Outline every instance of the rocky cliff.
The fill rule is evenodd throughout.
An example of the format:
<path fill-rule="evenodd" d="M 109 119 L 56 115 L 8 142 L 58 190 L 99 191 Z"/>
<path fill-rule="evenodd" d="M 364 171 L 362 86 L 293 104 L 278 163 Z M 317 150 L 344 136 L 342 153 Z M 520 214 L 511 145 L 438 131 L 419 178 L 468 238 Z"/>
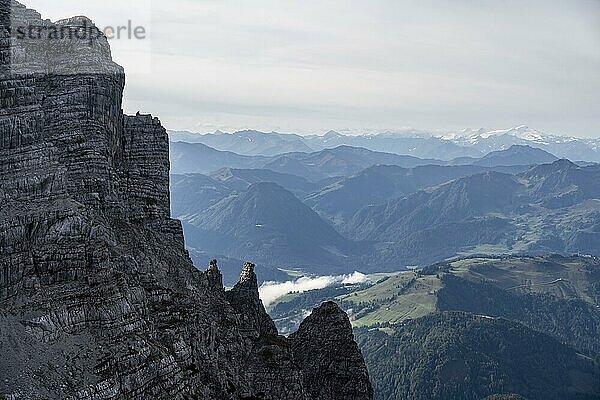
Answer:
<path fill-rule="evenodd" d="M 335 344 L 340 346 L 337 354 L 326 352 L 336 370 L 325 379 L 314 379 L 315 367 L 325 362 L 318 346 L 329 342 L 317 332 L 332 336 L 344 317 L 339 313 L 307 321 L 310 340 L 289 339 L 278 336 L 259 299 L 252 264 L 245 265 L 240 281 L 232 291 L 225 292 L 216 262 L 204 274 L 195 270 L 184 247 L 181 224 L 169 217 L 169 167 L 167 134 L 158 119 L 145 115 L 123 116 L 121 103 L 125 79 L 123 69 L 112 61 L 108 41 L 93 27 L 84 41 L 73 35 L 57 38 L 18 38 L 16 27 L 33 27 L 44 36 L 58 29 L 75 34 L 88 31 L 92 22 L 82 16 L 52 23 L 14 1 L 0 0 L 0 355 L 0 398 L 21 399 L 280 399 L 299 400 L 332 398 L 312 393 L 345 393 L 340 399 L 371 399 L 370 386 L 362 358 L 350 333 L 344 330 Z M 347 385 L 357 370 L 359 385 Z M 352 351 L 342 360 L 336 357 Z"/>
<path fill-rule="evenodd" d="M 373 398 L 373 393 L 369 381 L 369 376 L 360 351 L 354 339 L 351 325 L 346 314 L 333 302 L 326 302 L 314 310 L 312 314 L 302 322 L 297 332 L 290 336 L 293 351 L 296 358 L 302 367 L 305 385 L 310 394 L 310 398 L 328 400 Z M 338 382 L 346 382 L 339 386 Z"/>

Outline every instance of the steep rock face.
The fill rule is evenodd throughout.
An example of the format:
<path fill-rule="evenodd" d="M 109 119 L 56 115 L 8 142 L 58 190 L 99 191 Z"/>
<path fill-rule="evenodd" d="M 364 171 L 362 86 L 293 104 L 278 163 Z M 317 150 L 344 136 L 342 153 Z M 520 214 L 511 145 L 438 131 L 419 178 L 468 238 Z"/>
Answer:
<path fill-rule="evenodd" d="M 94 40 L 56 39 L 16 39 L 10 36 L 16 26 L 63 28 L 72 33 L 90 29 L 91 22 L 80 16 L 52 24 L 14 1 L 0 0 L 0 355 L 0 397 L 31 399 L 186 399 L 308 399 L 302 372 L 286 339 L 271 331 L 257 302 L 253 308 L 237 307 L 255 286 L 226 295 L 215 263 L 204 273 L 197 272 L 184 248 L 181 224 L 169 217 L 169 162 L 167 135 L 157 118 L 145 115 L 123 116 L 121 105 L 125 77 L 122 68 L 112 62 L 107 40 L 93 26 Z M 244 278 L 238 288 L 247 287 Z"/>
<path fill-rule="evenodd" d="M 125 116 L 124 123 L 124 155 L 125 165 L 121 173 L 125 189 L 125 195 L 131 205 L 127 214 L 139 219 L 158 218 L 164 219 L 170 217 L 169 179 L 169 158 L 168 135 L 158 119 L 138 114 L 134 117 Z"/>
<path fill-rule="evenodd" d="M 239 281 L 231 291 L 227 292 L 227 298 L 232 307 L 244 317 L 244 328 L 263 334 L 277 335 L 277 330 L 274 323 L 267 313 L 259 297 L 257 277 L 254 271 L 255 265 L 251 263 L 245 263 L 242 270 Z"/>
<path fill-rule="evenodd" d="M 300 326 L 299 330 L 290 337 L 294 354 L 302 367 L 304 374 L 304 381 L 311 398 L 332 400 L 343 399 L 361 400 L 373 398 L 373 393 L 369 380 L 368 372 L 357 344 L 354 340 L 351 325 L 345 313 L 334 302 L 327 302 L 316 308 L 313 312 Z"/>

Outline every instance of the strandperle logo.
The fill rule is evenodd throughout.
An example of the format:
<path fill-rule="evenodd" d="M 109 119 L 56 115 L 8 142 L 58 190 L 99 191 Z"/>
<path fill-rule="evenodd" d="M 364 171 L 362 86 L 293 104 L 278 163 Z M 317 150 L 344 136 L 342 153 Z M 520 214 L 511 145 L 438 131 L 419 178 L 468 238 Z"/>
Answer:
<path fill-rule="evenodd" d="M 133 20 L 128 20 L 126 24 L 113 26 L 106 26 L 102 28 L 97 27 L 87 20 L 83 20 L 81 25 L 73 26 L 47 25 L 13 26 L 10 33 L 12 37 L 18 40 L 78 40 L 92 42 L 103 36 L 110 40 L 143 40 L 147 39 L 147 30 L 144 26 L 134 24 Z"/>

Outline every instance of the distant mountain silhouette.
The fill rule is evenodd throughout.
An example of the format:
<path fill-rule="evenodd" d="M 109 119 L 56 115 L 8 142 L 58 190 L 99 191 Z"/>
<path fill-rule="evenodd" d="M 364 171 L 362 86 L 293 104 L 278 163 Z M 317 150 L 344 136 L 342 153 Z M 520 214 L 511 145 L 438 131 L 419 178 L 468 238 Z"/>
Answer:
<path fill-rule="evenodd" d="M 466 130 L 448 135 L 442 135 L 443 138 L 449 140 L 458 145 L 466 147 L 485 154 L 492 152 L 509 149 L 513 145 L 529 146 L 541 149 L 559 157 L 579 162 L 581 160 L 596 162 L 600 162 L 600 140 L 595 138 L 581 138 L 546 134 L 523 125 L 508 129 L 500 130 L 487 130 L 483 129 L 473 130 Z"/>
<path fill-rule="evenodd" d="M 314 182 L 333 177 L 354 175 L 371 166 L 378 165 L 394 165 L 404 167 L 412 167 L 431 164 L 444 164 L 437 160 L 425 160 L 414 157 L 371 151 L 366 149 L 344 146 L 312 153 L 289 153 L 272 157 L 258 156 L 244 156 L 232 152 L 220 151 L 200 143 L 171 142 L 171 163 L 172 173 L 178 174 L 185 173 L 197 173 L 208 174 L 224 168 L 243 169 L 266 169 L 281 173 L 303 177 Z"/>
<path fill-rule="evenodd" d="M 486 167 L 476 165 L 458 166 L 427 165 L 408 168 L 390 165 L 368 165 L 380 161 L 413 163 L 424 161 L 361 149 L 343 147 L 315 153 L 294 153 L 273 158 L 292 163 L 313 179 L 270 170 L 225 168 L 206 176 L 191 174 L 172 176 L 172 212 L 193 227 L 186 230 L 188 246 L 238 259 L 253 258 L 278 267 L 292 265 L 299 268 L 315 268 L 319 265 L 350 268 L 357 264 L 363 272 L 376 269 L 395 270 L 408 266 L 428 264 L 445 258 L 463 254 L 514 254 L 575 253 L 600 255 L 600 166 L 581 167 L 567 160 L 529 167 L 523 165 Z M 507 156 L 532 152 L 529 148 L 518 148 L 487 159 L 522 161 Z M 250 159 L 262 164 L 269 161 L 269 167 L 284 169 L 270 158 L 237 156 L 244 160 Z M 318 178 L 336 173 L 349 174 L 363 165 L 369 166 L 350 176 L 332 177 L 316 182 Z M 233 241 L 234 233 L 248 239 L 235 246 L 224 245 Z M 235 232 L 231 229 L 239 220 L 246 227 Z M 262 186 L 260 182 L 272 182 L 278 185 Z M 262 221 L 272 216 L 268 227 Z M 540 157 L 550 157 L 533 149 Z"/>
<path fill-rule="evenodd" d="M 275 183 L 258 183 L 250 186 L 247 191 L 231 195 L 206 210 L 195 215 L 183 218 L 185 222 L 195 228 L 186 231 L 188 243 L 191 247 L 224 254 L 230 257 L 254 260 L 258 263 L 283 267 L 294 267 L 323 272 L 329 268 L 335 268 L 341 271 L 353 271 L 351 254 L 356 250 L 353 245 L 322 219 L 312 210 L 297 199 L 293 194 Z"/>
<path fill-rule="evenodd" d="M 245 155 L 264 155 L 271 156 L 294 152 L 304 152 L 308 153 L 343 146 L 363 147 L 370 150 L 417 157 L 427 159 L 438 159 L 448 161 L 459 159 L 468 160 L 475 160 L 489 153 L 506 150 L 515 145 L 532 147 L 544 150 L 559 157 L 577 161 L 600 162 L 600 140 L 591 138 L 580 138 L 545 134 L 525 126 L 520 126 L 502 130 L 488 130 L 482 129 L 443 133 L 412 130 L 404 130 L 399 132 L 357 135 L 347 135 L 332 131 L 324 135 L 314 135 L 304 136 L 292 134 L 268 133 L 253 131 L 245 131 L 229 134 L 218 131 L 213 134 L 204 135 L 187 132 L 170 132 L 170 140 L 205 144 L 222 151 L 230 151 Z"/>
<path fill-rule="evenodd" d="M 546 207 L 553 208 L 567 207 L 589 199 L 600 199 L 600 166 L 581 167 L 567 160 L 560 160 L 552 164 L 541 165 L 519 175 L 519 179 L 526 184 L 531 193 L 532 198 L 543 202 Z"/>
<path fill-rule="evenodd" d="M 479 157 L 485 154 L 478 150 L 464 146 L 459 145 L 448 140 L 436 138 L 421 132 L 389 133 L 349 136 L 351 135 L 343 135 L 336 132 L 331 132 L 327 135 L 323 136 L 313 136 L 303 137 L 306 143 L 315 150 L 329 149 L 341 146 L 348 146 L 359 147 L 380 152 L 385 152 L 402 155 L 407 155 L 420 158 L 431 159 L 450 160 L 459 157 Z"/>
<path fill-rule="evenodd" d="M 391 153 L 429 159 L 441 159 L 448 160 L 463 156 L 479 157 L 484 154 L 479 151 L 449 141 L 432 137 L 411 137 L 401 134 L 393 134 L 387 133 L 375 135 L 367 135 L 349 136 L 331 130 L 322 136 L 316 135 L 303 136 L 293 134 L 267 133 L 249 130 L 229 134 L 218 131 L 212 134 L 198 134 L 189 132 L 175 131 L 168 132 L 172 142 L 180 141 L 192 143 L 201 143 L 222 151 L 228 151 L 251 156 L 257 155 L 272 156 L 296 152 L 310 153 L 342 146 L 348 146 L 365 148 L 374 151 Z"/>
<path fill-rule="evenodd" d="M 247 130 L 229 134 L 218 131 L 212 134 L 203 135 L 186 132 L 170 132 L 171 141 L 184 141 L 194 143 L 201 143 L 219 150 L 233 152 L 243 155 L 254 156 L 273 156 L 286 153 L 295 152 L 311 152 L 314 150 L 306 144 L 301 136 L 288 134 L 270 133 L 265 133 L 252 130 Z"/>
<path fill-rule="evenodd" d="M 301 166 L 304 170 L 309 171 L 315 177 L 325 178 L 339 176 L 350 176 L 358 173 L 369 167 L 376 165 L 393 165 L 408 168 L 422 165 L 435 164 L 443 164 L 443 162 L 436 160 L 425 160 L 410 156 L 405 156 L 388 153 L 376 152 L 362 148 L 346 146 L 340 146 L 335 148 L 307 154 L 303 153 L 295 153 L 283 155 L 268 163 L 265 168 L 283 172 L 289 172 L 298 175 L 302 173 L 297 170 L 297 166 Z"/>
<path fill-rule="evenodd" d="M 281 173 L 265 169 L 241 169 L 225 168 L 210 174 L 210 177 L 225 185 L 233 190 L 239 191 L 243 191 L 253 184 L 263 182 L 271 182 L 279 185 L 295 194 L 300 196 L 311 192 L 318 188 L 318 184 L 311 182 L 305 178 L 296 175 Z"/>
<path fill-rule="evenodd" d="M 175 174 L 196 173 L 207 174 L 226 167 L 233 168 L 259 168 L 265 163 L 270 159 L 266 157 L 257 157 L 243 156 L 232 152 L 220 151 L 200 143 L 170 142 L 170 149 L 171 172 Z"/>
<path fill-rule="evenodd" d="M 513 176 L 494 172 L 464 178 L 379 205 L 362 208 L 347 224 L 340 226 L 341 232 L 356 240 L 365 240 L 378 243 L 379 250 L 374 258 L 388 265 L 422 265 L 466 252 L 475 253 L 530 253 L 541 254 L 551 252 L 567 254 L 580 253 L 596 255 L 600 253 L 600 210 L 598 176 L 598 167 L 579 168 L 574 164 L 560 160 L 552 164 L 535 167 L 524 173 Z"/>
<path fill-rule="evenodd" d="M 509 148 L 510 149 L 492 152 L 480 159 L 473 162 L 474 165 L 489 167 L 520 165 L 534 165 L 551 163 L 559 159 L 557 157 L 543 150 L 528 146 L 514 145 Z"/>
<path fill-rule="evenodd" d="M 489 168 L 477 166 L 443 166 L 433 165 L 421 166 L 409 169 L 395 166 L 385 166 L 381 165 L 368 168 L 355 176 L 340 179 L 316 192 L 311 194 L 304 199 L 305 203 L 321 214 L 326 216 L 336 223 L 342 223 L 364 207 L 371 205 L 382 204 L 390 200 L 408 195 L 425 188 L 439 185 L 448 181 L 489 171 Z M 519 167 L 515 168 L 501 168 L 501 170 L 511 170 L 517 173 L 526 168 Z"/>
<path fill-rule="evenodd" d="M 233 189 L 229 186 L 211 177 L 200 174 L 172 174 L 170 181 L 171 203 L 171 211 L 173 216 L 177 218 L 195 214 L 204 211 L 232 193 Z"/>
<path fill-rule="evenodd" d="M 501 213 L 511 211 L 516 205 L 519 192 L 524 192 L 525 188 L 509 175 L 493 172 L 468 177 L 454 181 L 432 190 L 421 191 L 405 198 L 393 200 L 384 205 L 365 208 L 355 215 L 350 224 L 358 236 L 364 239 L 379 240 L 393 239 L 420 230 L 432 228 L 437 225 L 461 221 L 473 217 L 493 212 Z"/>
<path fill-rule="evenodd" d="M 268 170 L 256 169 L 240 169 L 224 168 L 209 175 L 199 174 L 171 174 L 171 209 L 174 215 L 184 217 L 202 212 L 235 192 L 242 192 L 246 190 L 253 184 L 263 182 L 273 182 L 299 196 L 306 195 L 320 186 L 298 176 L 283 174 Z"/>

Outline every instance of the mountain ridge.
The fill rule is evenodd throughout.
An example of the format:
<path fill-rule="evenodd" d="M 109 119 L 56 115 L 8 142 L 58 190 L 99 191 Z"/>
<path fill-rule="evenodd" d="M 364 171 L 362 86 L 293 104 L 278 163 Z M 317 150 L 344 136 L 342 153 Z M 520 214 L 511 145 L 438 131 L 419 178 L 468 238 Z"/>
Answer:
<path fill-rule="evenodd" d="M 409 266 L 423 266 L 443 258 L 472 254 L 512 254 L 577 253 L 597 255 L 599 242 L 598 225 L 600 218 L 600 184 L 597 165 L 583 167 L 566 160 L 558 160 L 552 163 L 534 166 L 484 167 L 473 165 L 458 166 L 428 165 L 409 168 L 385 165 L 371 166 L 350 177 L 328 178 L 314 184 L 305 178 L 263 170 L 221 170 L 221 180 L 202 182 L 208 178 L 198 178 L 199 183 L 174 187 L 173 198 L 179 214 L 188 224 L 193 216 L 202 212 L 202 207 L 194 207 L 194 196 L 204 196 L 195 203 L 202 205 L 210 199 L 210 207 L 232 194 L 246 191 L 252 182 L 273 181 L 285 186 L 296 198 L 289 197 L 288 202 L 300 207 L 299 200 L 307 205 L 340 234 L 353 242 L 352 264 L 361 266 L 363 273 L 376 268 L 388 270 Z M 222 249 L 214 249 L 215 253 L 241 259 L 241 253 L 229 254 Z M 337 247 L 328 252 L 351 255 Z M 275 208 L 283 211 L 287 206 L 281 201 Z M 235 183 L 229 189 L 225 183 L 230 180 Z M 309 234 L 297 240 L 309 240 Z M 183 180 L 193 182 L 192 175 Z M 328 254 L 326 265 L 333 259 Z M 311 262 L 311 269 L 317 265 Z"/>
<path fill-rule="evenodd" d="M 195 227 L 194 231 L 189 231 L 188 242 L 190 246 L 204 249 L 234 257 L 250 256 L 264 264 L 289 268 L 293 267 L 311 270 L 316 270 L 327 267 L 349 272 L 353 266 L 350 256 L 353 252 L 353 243 L 342 236 L 311 209 L 300 201 L 290 192 L 275 183 L 263 182 L 251 185 L 246 191 L 233 194 L 200 213 L 184 218 L 185 222 Z"/>
<path fill-rule="evenodd" d="M 15 399 L 136 399 L 161 398 L 304 400 L 324 382 L 305 379 L 311 372 L 312 363 L 322 359 L 320 354 L 304 352 L 305 372 L 295 359 L 292 345 L 302 351 L 305 341 L 302 335 L 295 341 L 278 335 L 260 302 L 253 264 L 244 264 L 238 284 L 228 292 L 215 261 L 203 273 L 195 268 L 185 248 L 181 222 L 171 218 L 169 188 L 169 145 L 166 131 L 157 118 L 139 113 L 134 116 L 123 115 L 122 105 L 125 77 L 123 69 L 112 61 L 107 38 L 83 16 L 53 23 L 13 0 L 0 0 L 0 171 L 0 245 L 0 348 L 0 397 Z M 371 400 L 370 382 L 360 354 L 329 353 L 328 362 L 339 366 L 347 358 L 355 360 L 356 383 L 355 399 Z M 15 23 L 49 35 L 59 27 L 72 33 L 63 40 L 45 37 L 41 53 L 39 39 L 7 36 Z M 347 371 L 331 370 L 327 388 L 346 388 Z M 334 315 L 320 328 L 307 321 L 311 331 L 337 328 L 342 315 Z M 92 29 L 93 39 L 89 41 L 83 29 Z M 349 343 L 342 343 L 347 351 L 356 350 Z"/>
<path fill-rule="evenodd" d="M 566 158 L 576 161 L 600 162 L 600 140 L 545 134 L 523 125 L 513 128 L 501 130 L 492 130 L 486 129 L 455 131 L 444 133 L 409 130 L 396 132 L 372 133 L 361 135 L 346 135 L 331 131 L 324 135 L 303 135 L 271 133 L 263 135 L 275 135 L 283 141 L 287 138 L 298 143 L 294 150 L 270 149 L 280 154 L 291 151 L 306 151 L 306 145 L 314 152 L 343 145 L 367 148 L 374 151 L 388 151 L 396 154 L 416 156 L 420 158 L 439 159 L 447 161 L 458 158 L 479 158 L 491 152 L 506 150 L 515 145 L 523 145 L 542 149 L 561 158 Z M 172 135 L 174 140 L 183 139 L 184 141 L 203 142 L 208 135 L 187 133 L 187 135 Z M 235 150 L 233 144 L 228 145 L 224 143 L 220 150 Z M 236 135 L 222 134 L 226 139 Z"/>
<path fill-rule="evenodd" d="M 559 159 L 552 154 L 544 150 L 532 147 L 528 145 L 512 145 L 511 147 L 505 150 L 494 151 L 486 155 L 480 159 L 473 162 L 474 165 L 491 167 L 517 165 L 529 165 L 550 164 Z"/>

